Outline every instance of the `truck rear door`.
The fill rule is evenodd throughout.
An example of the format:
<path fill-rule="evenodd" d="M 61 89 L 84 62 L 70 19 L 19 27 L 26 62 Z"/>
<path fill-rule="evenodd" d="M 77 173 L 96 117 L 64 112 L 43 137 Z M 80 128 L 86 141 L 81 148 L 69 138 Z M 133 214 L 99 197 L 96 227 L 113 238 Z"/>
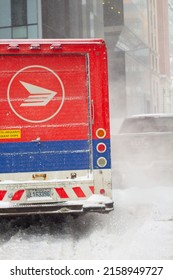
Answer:
<path fill-rule="evenodd" d="M 91 130 L 88 73 L 88 63 L 86 54 L 78 53 L 51 53 L 51 51 L 46 53 L 38 52 L 31 53 L 26 51 L 26 53 L 16 52 L 12 50 L 0 56 L 1 61 L 0 66 L 0 140 L 1 144 L 0 157 L 0 180 L 6 180 L 19 178 L 18 173 L 20 173 L 20 180 L 28 180 L 41 176 L 48 176 L 48 179 L 54 179 L 54 174 L 56 171 L 83 170 L 83 175 L 87 176 L 91 169 Z M 68 173 L 61 173 L 61 177 L 68 177 Z"/>

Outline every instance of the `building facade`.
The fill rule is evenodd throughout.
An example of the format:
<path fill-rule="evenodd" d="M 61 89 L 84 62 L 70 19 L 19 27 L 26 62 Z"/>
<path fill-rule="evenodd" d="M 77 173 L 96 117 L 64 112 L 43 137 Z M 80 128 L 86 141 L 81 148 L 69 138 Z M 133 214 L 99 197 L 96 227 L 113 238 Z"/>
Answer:
<path fill-rule="evenodd" d="M 64 0 L 66 1 L 58 0 L 42 0 L 42 37 L 45 38 L 87 38 L 102 37 L 104 36 L 103 21 L 103 14 L 102 3 L 97 0 Z"/>
<path fill-rule="evenodd" d="M 169 5 L 168 3 L 169 7 L 169 39 L 170 45 L 169 43 L 170 49 L 170 64 L 171 80 L 171 93 L 173 97 L 173 0 L 169 0 Z"/>
<path fill-rule="evenodd" d="M 103 13 L 102 2 L 95 0 L 49 0 L 0 0 L 0 38 L 4 39 L 9 38 L 80 38 L 104 37 L 103 18 Z"/>
<path fill-rule="evenodd" d="M 105 34 L 106 41 L 110 44 L 110 48 L 111 65 L 110 63 L 112 90 L 116 96 L 113 100 L 116 111 L 116 117 L 142 113 L 168 113 L 173 111 L 172 104 L 171 84 L 170 73 L 169 31 L 168 1 L 156 0 L 126 0 L 118 1 L 103 0 L 104 12 Z M 119 70 L 116 70 L 116 65 Z M 113 97 L 113 92 L 111 96 Z"/>
<path fill-rule="evenodd" d="M 150 82 L 149 76 L 150 70 L 150 60 L 149 56 L 150 52 L 148 44 L 148 19 L 147 0 L 125 0 L 117 1 L 103 0 L 104 10 L 105 38 L 108 43 L 109 48 L 111 80 L 110 79 L 113 103 L 115 108 L 115 118 L 122 118 L 127 115 L 143 113 L 149 113 L 151 109 Z M 112 15 L 114 12 L 114 20 L 110 20 L 109 18 L 113 18 Z"/>
<path fill-rule="evenodd" d="M 149 45 L 151 50 L 151 54 L 150 58 L 151 62 L 151 88 L 152 104 L 153 112 L 169 113 L 173 111 L 172 102 L 171 86 L 170 65 L 170 59 L 169 36 L 169 26 L 168 5 L 168 1 L 157 0 L 148 1 L 149 27 Z"/>

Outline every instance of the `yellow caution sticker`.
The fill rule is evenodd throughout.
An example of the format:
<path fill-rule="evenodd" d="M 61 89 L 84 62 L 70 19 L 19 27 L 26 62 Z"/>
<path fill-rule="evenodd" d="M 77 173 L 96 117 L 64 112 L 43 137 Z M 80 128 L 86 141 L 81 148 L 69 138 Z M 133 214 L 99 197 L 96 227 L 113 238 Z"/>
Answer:
<path fill-rule="evenodd" d="M 0 139 L 10 139 L 21 138 L 21 130 L 0 130 Z"/>

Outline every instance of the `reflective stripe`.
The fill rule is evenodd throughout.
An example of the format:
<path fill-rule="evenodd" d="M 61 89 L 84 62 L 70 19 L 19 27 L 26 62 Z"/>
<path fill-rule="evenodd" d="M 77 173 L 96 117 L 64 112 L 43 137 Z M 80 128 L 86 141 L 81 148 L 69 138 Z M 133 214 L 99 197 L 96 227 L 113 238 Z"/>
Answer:
<path fill-rule="evenodd" d="M 63 188 L 55 188 L 56 191 L 60 197 L 61 198 L 69 198 L 69 197 Z"/>
<path fill-rule="evenodd" d="M 65 192 L 65 189 L 63 187 L 61 188 L 55 188 L 56 191 L 60 198 L 64 199 L 67 198 L 71 198 L 72 192 L 71 194 L 71 190 L 68 194 L 68 189 L 69 191 L 68 187 Z M 75 195 L 79 198 L 84 198 L 88 196 L 88 195 L 84 193 L 84 192 L 80 186 L 75 186 L 77 187 L 74 187 L 71 189 Z M 90 187 L 86 188 L 85 189 L 88 194 L 88 190 L 90 190 L 92 195 L 94 192 L 94 186 L 88 186 Z"/>
<path fill-rule="evenodd" d="M 73 190 L 77 196 L 78 197 L 82 198 L 80 197 L 86 197 L 85 193 L 84 193 L 80 187 L 73 187 Z"/>
<path fill-rule="evenodd" d="M 2 190 L 0 190 L 0 200 L 3 200 L 4 197 L 7 192 L 8 191 Z"/>
<path fill-rule="evenodd" d="M 91 186 L 89 187 L 92 193 L 94 194 L 94 186 Z"/>
<path fill-rule="evenodd" d="M 11 200 L 13 201 L 16 200 L 20 200 L 24 192 L 24 190 L 17 190 L 19 191 L 15 192 Z"/>

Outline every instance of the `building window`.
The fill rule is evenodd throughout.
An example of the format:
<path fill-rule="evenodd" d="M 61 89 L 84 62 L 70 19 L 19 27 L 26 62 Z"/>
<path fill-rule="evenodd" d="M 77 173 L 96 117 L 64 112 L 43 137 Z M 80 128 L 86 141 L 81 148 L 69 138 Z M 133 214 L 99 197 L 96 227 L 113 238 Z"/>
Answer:
<path fill-rule="evenodd" d="M 38 0 L 0 0 L 0 38 L 3 39 L 13 38 L 16 39 L 34 38 L 38 38 L 38 10 L 37 6 Z"/>
<path fill-rule="evenodd" d="M 0 28 L 0 38 L 3 39 L 7 39 L 11 38 L 11 28 Z"/>
<path fill-rule="evenodd" d="M 4 27 L 4 28 L 11 25 L 11 17 L 10 4 L 10 0 L 5 0 L 7 1 L 1 0 L 0 1 L 0 27 Z"/>
<path fill-rule="evenodd" d="M 27 1 L 25 0 L 11 0 L 11 10 L 12 28 L 12 38 L 16 38 L 20 39 L 23 38 L 27 38 Z"/>
<path fill-rule="evenodd" d="M 12 26 L 22 26 L 27 25 L 27 4 L 26 0 L 11 0 L 11 14 L 12 22 Z"/>
<path fill-rule="evenodd" d="M 25 26 L 19 26 L 17 27 L 13 27 L 12 30 L 12 38 L 19 38 L 17 39 L 27 38 L 27 27 Z"/>

